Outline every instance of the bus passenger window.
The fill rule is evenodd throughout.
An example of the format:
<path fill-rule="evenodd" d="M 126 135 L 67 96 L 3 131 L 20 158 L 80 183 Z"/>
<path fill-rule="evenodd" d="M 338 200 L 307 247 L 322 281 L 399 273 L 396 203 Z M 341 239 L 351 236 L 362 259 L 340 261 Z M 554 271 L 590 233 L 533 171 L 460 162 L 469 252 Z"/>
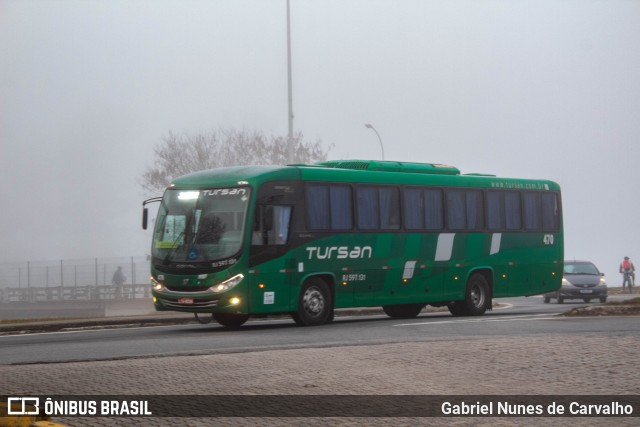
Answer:
<path fill-rule="evenodd" d="M 526 192 L 524 196 L 524 208 L 525 226 L 526 230 L 531 231 L 537 231 L 541 230 L 542 226 L 541 209 L 541 201 L 539 193 L 531 192 Z"/>
<path fill-rule="evenodd" d="M 379 228 L 379 201 L 377 188 L 373 187 L 367 187 L 363 186 L 358 188 L 357 193 L 357 204 L 358 210 L 357 214 L 358 222 L 358 227 L 362 230 L 374 230 Z"/>
<path fill-rule="evenodd" d="M 521 229 L 521 208 L 520 193 L 515 191 L 507 191 L 504 196 L 505 206 L 505 210 L 506 228 L 509 230 L 517 230 Z"/>
<path fill-rule="evenodd" d="M 555 193 L 544 193 L 542 196 L 542 226 L 544 231 L 554 231 L 558 229 L 559 223 L 559 208 L 557 198 Z"/>
<path fill-rule="evenodd" d="M 400 228 L 400 219 L 399 196 L 398 188 L 393 187 L 381 187 L 379 190 L 379 199 L 380 211 L 381 229 L 394 229 L 396 230 Z"/>
<path fill-rule="evenodd" d="M 442 191 L 438 189 L 424 189 L 424 202 L 425 208 L 424 212 L 425 216 L 425 225 L 427 230 L 438 230 L 444 228 L 443 203 L 443 198 Z"/>

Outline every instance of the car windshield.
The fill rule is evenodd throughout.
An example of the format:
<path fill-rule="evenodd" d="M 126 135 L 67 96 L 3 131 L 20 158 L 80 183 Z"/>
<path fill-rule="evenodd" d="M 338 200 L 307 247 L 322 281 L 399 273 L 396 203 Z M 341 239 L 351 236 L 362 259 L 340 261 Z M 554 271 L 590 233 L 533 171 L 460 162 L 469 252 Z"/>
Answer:
<path fill-rule="evenodd" d="M 564 266 L 564 274 L 579 274 L 598 275 L 600 274 L 598 269 L 596 268 L 594 264 L 586 262 L 579 263 L 573 262 L 567 262 Z"/>
<path fill-rule="evenodd" d="M 209 263 L 213 261 L 226 259 L 238 253 L 242 245 L 249 202 L 250 188 L 245 187 L 198 190 L 167 190 L 160 207 L 153 238 L 152 251 L 154 258 L 159 258 L 164 265 L 176 263 Z"/>

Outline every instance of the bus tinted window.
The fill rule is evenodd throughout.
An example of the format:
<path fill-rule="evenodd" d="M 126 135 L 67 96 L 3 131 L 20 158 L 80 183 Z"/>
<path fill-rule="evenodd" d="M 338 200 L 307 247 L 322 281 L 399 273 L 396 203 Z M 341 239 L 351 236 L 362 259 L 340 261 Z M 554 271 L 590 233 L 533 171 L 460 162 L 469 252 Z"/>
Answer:
<path fill-rule="evenodd" d="M 451 190 L 447 192 L 448 226 L 451 229 L 460 230 L 466 228 L 465 213 L 465 194 L 463 190 Z"/>
<path fill-rule="evenodd" d="M 482 193 L 476 190 L 456 190 L 447 191 L 448 223 L 448 227 L 453 230 L 481 230 L 484 226 L 484 219 Z"/>
<path fill-rule="evenodd" d="M 400 227 L 400 202 L 399 191 L 397 187 L 384 187 L 362 186 L 357 188 L 358 220 L 358 227 L 363 230 L 373 230 L 377 229 L 390 230 L 398 230 Z"/>
<path fill-rule="evenodd" d="M 524 195 L 524 205 L 525 227 L 527 231 L 533 231 L 540 230 L 542 225 L 541 212 L 541 200 L 540 193 L 530 192 L 526 192 Z"/>
<path fill-rule="evenodd" d="M 330 226 L 330 216 L 329 185 L 313 185 L 308 185 L 306 190 L 306 200 L 307 222 L 308 228 L 314 230 L 328 230 Z"/>
<path fill-rule="evenodd" d="M 521 229 L 521 218 L 520 195 L 517 191 L 488 191 L 486 200 L 487 206 L 487 225 L 488 229 L 493 231 L 504 230 L 510 230 L 512 231 Z"/>
<path fill-rule="evenodd" d="M 487 226 L 489 230 L 500 230 L 505 228 L 504 208 L 504 204 L 503 193 L 495 191 L 489 191 L 487 194 Z"/>
<path fill-rule="evenodd" d="M 308 228 L 314 230 L 349 230 L 353 228 L 353 223 L 351 189 L 349 185 L 322 185 L 314 184 L 308 186 L 306 191 L 307 221 Z"/>
<path fill-rule="evenodd" d="M 429 188 L 428 189 L 406 188 L 404 191 L 404 209 L 405 227 L 410 230 L 424 229 L 431 230 L 439 230 L 443 228 L 442 190 Z"/>
<path fill-rule="evenodd" d="M 484 216 L 482 192 L 474 190 L 468 190 L 465 192 L 466 200 L 466 208 L 467 230 L 480 230 L 484 228 Z"/>
<path fill-rule="evenodd" d="M 438 230 L 444 227 L 442 191 L 438 189 L 426 189 L 424 192 L 425 218 L 425 225 L 427 230 Z"/>
<path fill-rule="evenodd" d="M 388 230 L 396 230 L 400 228 L 399 190 L 395 187 L 383 187 L 379 189 L 380 218 L 381 222 L 381 228 Z"/>
<path fill-rule="evenodd" d="M 544 231 L 554 231 L 558 229 L 559 225 L 559 209 L 557 195 L 554 193 L 542 193 L 542 226 Z"/>
<path fill-rule="evenodd" d="M 344 185 L 330 185 L 331 227 L 334 230 L 349 230 L 353 228 L 351 187 Z"/>
<path fill-rule="evenodd" d="M 406 188 L 404 191 L 404 223 L 406 229 L 410 230 L 425 229 L 424 219 L 425 220 L 424 210 L 423 193 L 422 189 L 411 188 Z"/>
<path fill-rule="evenodd" d="M 509 191 L 504 193 L 505 215 L 506 230 L 520 230 L 522 226 L 521 211 L 521 202 L 520 193 L 513 191 Z"/>
<path fill-rule="evenodd" d="M 358 220 L 358 228 L 365 230 L 379 229 L 379 208 L 378 189 L 375 187 L 366 187 L 358 187 L 357 192 Z"/>

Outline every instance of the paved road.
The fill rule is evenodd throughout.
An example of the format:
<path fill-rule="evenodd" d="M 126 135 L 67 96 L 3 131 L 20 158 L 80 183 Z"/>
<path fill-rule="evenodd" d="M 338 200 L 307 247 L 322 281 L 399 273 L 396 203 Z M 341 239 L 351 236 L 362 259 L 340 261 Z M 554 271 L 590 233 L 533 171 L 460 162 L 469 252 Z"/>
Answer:
<path fill-rule="evenodd" d="M 444 314 L 429 315 L 407 321 L 373 317 L 366 319 L 341 319 L 334 324 L 313 328 L 298 328 L 285 321 L 257 324 L 239 331 L 225 331 L 217 327 L 196 325 L 112 331 L 81 332 L 70 334 L 41 335 L 54 348 L 60 337 L 75 337 L 66 342 L 92 348 L 105 339 L 105 348 L 141 341 L 150 336 L 144 346 L 156 347 L 155 356 L 101 361 L 0 366 L 3 390 L 8 394 L 97 395 L 232 395 L 236 394 L 309 396 L 312 401 L 316 395 L 472 395 L 526 395 L 555 394 L 640 395 L 640 371 L 630 364 L 640 353 L 640 317 L 566 319 L 552 316 L 556 306 L 529 299 L 480 318 L 456 319 Z M 56 421 L 78 426 L 127 425 L 425 425 L 584 425 L 638 425 L 638 418 L 409 418 L 207 418 L 70 418 L 58 417 Z M 192 355 L 165 355 L 165 342 L 192 343 Z M 34 342 L 22 342 L 35 353 L 48 347 Z M 7 342 L 28 337 L 3 337 L 0 341 L 3 351 Z M 285 341 L 274 347 L 265 346 L 261 339 L 271 342 L 280 339 Z M 133 335 L 110 339 L 108 333 Z M 246 348 L 247 339 L 254 344 L 250 350 Z"/>
<path fill-rule="evenodd" d="M 0 336 L 0 364 L 102 360 L 131 357 L 149 357 L 240 352 L 280 348 L 294 348 L 373 344 L 392 342 L 423 341 L 455 338 L 460 339 L 479 336 L 497 336 L 602 332 L 613 334 L 636 334 L 638 330 L 636 318 L 576 319 L 559 318 L 555 315 L 579 304 L 543 304 L 540 298 L 513 298 L 501 300 L 501 307 L 479 317 L 453 318 L 447 311 L 425 314 L 417 318 L 408 320 L 391 319 L 384 315 L 370 316 L 341 316 L 332 324 L 311 328 L 299 328 L 289 319 L 252 321 L 239 330 L 229 330 L 216 324 L 204 325 L 194 324 L 153 327 L 88 330 L 83 329 L 51 334 L 35 334 L 15 336 Z"/>

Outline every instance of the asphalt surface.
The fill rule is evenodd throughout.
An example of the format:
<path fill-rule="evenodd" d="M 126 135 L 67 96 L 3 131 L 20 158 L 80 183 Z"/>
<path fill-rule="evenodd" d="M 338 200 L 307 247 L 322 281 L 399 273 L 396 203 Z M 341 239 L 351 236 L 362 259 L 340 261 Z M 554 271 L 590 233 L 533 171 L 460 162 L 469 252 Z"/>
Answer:
<path fill-rule="evenodd" d="M 468 396 L 468 402 L 487 396 L 531 396 L 532 402 L 538 395 L 609 395 L 613 401 L 620 395 L 640 396 L 640 371 L 634 368 L 640 352 L 640 337 L 591 333 L 501 337 L 496 336 L 460 340 L 455 337 L 438 341 L 396 343 L 320 348 L 277 349 L 255 352 L 45 364 L 0 366 L 1 387 L 4 393 L 20 395 L 110 395 L 147 397 L 151 395 L 197 396 L 270 395 L 283 396 L 273 404 L 285 407 L 291 403 L 287 396 L 307 397 L 315 412 L 324 401 L 320 396 L 370 396 L 369 414 L 389 403 L 385 396 L 411 395 Z M 407 415 L 390 418 L 334 416 L 329 406 L 320 417 L 188 417 L 54 417 L 53 421 L 70 426 L 195 426 L 240 425 L 297 426 L 301 425 L 360 426 L 414 425 L 495 426 L 525 425 L 530 426 L 635 426 L 640 425 L 639 416 L 618 418 L 602 417 L 415 417 L 409 407 Z M 3 332 L 55 330 L 92 327 L 186 323 L 194 321 L 192 315 L 160 313 L 152 316 L 36 322 L 0 326 Z"/>

